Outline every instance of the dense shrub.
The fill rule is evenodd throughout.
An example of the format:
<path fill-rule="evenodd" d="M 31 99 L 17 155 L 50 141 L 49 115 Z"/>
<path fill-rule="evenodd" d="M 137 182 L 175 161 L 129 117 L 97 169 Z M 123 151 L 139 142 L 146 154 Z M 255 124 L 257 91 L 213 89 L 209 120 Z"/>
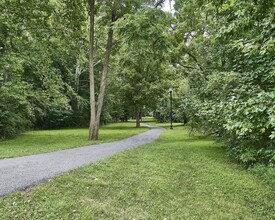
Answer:
<path fill-rule="evenodd" d="M 275 86 L 275 45 L 274 24 L 275 20 L 274 13 L 274 1 L 261 1 L 257 3 L 253 1 L 226 1 L 221 3 L 210 1 L 208 6 L 202 6 L 192 5 L 212 17 L 211 24 L 206 27 L 207 33 L 197 34 L 190 42 L 188 46 L 200 55 L 201 59 L 196 61 L 200 64 L 200 68 L 192 68 L 188 75 L 189 90 L 184 95 L 182 101 L 182 111 L 186 113 L 190 119 L 191 126 L 200 129 L 208 134 L 215 134 L 223 138 L 228 147 L 230 155 L 248 167 L 253 167 L 258 163 L 266 166 L 275 164 Z M 200 33 L 200 23 L 196 27 Z M 189 61 L 186 55 L 185 62 Z"/>
<path fill-rule="evenodd" d="M 29 88 L 27 85 L 20 83 L 19 85 L 14 83 L 7 83 L 4 85 L 0 86 L 0 139 L 9 138 L 19 133 L 31 125 L 31 123 L 33 120 L 33 113 L 31 105 L 28 100 L 27 96 Z"/>

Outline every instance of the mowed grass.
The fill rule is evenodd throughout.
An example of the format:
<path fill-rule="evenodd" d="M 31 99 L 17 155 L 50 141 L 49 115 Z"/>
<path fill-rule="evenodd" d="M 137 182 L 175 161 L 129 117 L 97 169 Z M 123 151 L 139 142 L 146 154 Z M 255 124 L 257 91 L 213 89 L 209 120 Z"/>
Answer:
<path fill-rule="evenodd" d="M 76 129 L 49 130 L 42 130 L 30 131 L 18 136 L 14 139 L 0 142 L 0 159 L 5 158 L 36 154 L 77 147 L 84 146 L 106 142 L 110 142 L 115 141 L 129 137 L 142 132 L 148 130 L 148 128 L 144 127 L 137 129 L 134 122 L 125 122 L 121 123 L 114 123 L 103 126 L 100 129 L 100 139 L 96 141 L 88 141 L 88 128 Z"/>
<path fill-rule="evenodd" d="M 118 154 L 105 160 L 77 169 L 45 183 L 39 184 L 25 192 L 18 193 L 0 198 L 0 219 L 109 219 L 219 219 L 275 219 L 275 191 L 255 176 L 247 172 L 239 166 L 228 160 L 222 147 L 216 144 L 212 139 L 199 136 L 190 136 L 186 128 L 177 126 L 172 130 L 167 130 L 156 142 Z"/>

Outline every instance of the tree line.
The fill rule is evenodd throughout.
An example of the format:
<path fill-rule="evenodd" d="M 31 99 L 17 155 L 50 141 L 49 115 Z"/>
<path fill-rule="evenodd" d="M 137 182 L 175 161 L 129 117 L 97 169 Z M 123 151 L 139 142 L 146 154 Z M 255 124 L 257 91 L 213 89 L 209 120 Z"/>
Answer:
<path fill-rule="evenodd" d="M 190 125 L 191 129 L 196 130 L 218 137 L 227 145 L 229 154 L 249 167 L 259 163 L 273 167 L 275 159 L 274 141 L 275 113 L 275 83 L 274 2 L 270 0 L 249 0 L 245 1 L 231 0 L 216 1 L 210 0 L 175 0 L 173 14 L 161 10 L 164 0 L 112 0 L 94 1 L 74 0 L 20 1 L 2 0 L 0 6 L 0 139 L 7 139 L 29 128 L 90 127 L 89 139 L 97 139 L 100 124 L 112 121 L 126 120 L 130 117 L 136 118 L 136 127 L 140 126 L 140 115 L 151 111 L 159 121 L 169 121 L 168 88 L 172 87 L 174 103 L 173 119 Z"/>

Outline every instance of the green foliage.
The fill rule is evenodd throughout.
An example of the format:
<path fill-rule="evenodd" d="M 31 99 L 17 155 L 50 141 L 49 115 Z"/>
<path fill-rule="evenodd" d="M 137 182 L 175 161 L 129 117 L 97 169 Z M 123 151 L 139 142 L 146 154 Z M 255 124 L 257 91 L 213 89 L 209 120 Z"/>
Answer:
<path fill-rule="evenodd" d="M 172 121 L 175 122 L 180 122 L 185 124 L 188 122 L 188 118 L 186 116 L 186 111 L 182 111 L 182 96 L 185 95 L 188 88 L 188 83 L 186 80 L 178 79 L 178 77 L 174 77 L 176 78 L 172 80 L 169 82 L 165 82 L 170 84 L 170 86 L 173 90 L 172 95 Z M 163 97 L 158 100 L 156 108 L 154 110 L 154 116 L 157 120 L 159 122 L 170 122 L 171 118 L 170 111 L 170 94 L 168 90 L 163 92 Z M 169 72 L 170 71 L 174 71 L 170 68 Z M 174 72 L 175 76 L 177 76 L 176 72 L 175 74 Z"/>
<path fill-rule="evenodd" d="M 252 166 L 259 162 L 266 165 L 275 163 L 275 89 L 275 60 L 274 1 L 264 0 L 255 1 L 251 0 L 243 1 L 227 0 L 223 1 L 175 0 L 175 12 L 174 17 L 159 10 L 163 0 L 121 1 L 104 0 L 96 3 L 95 80 L 96 94 L 98 94 L 99 81 L 103 66 L 102 57 L 104 57 L 108 27 L 112 25 L 114 32 L 113 49 L 110 64 L 110 76 L 101 119 L 101 123 L 120 120 L 126 120 L 136 112 L 136 118 L 144 111 L 154 111 L 159 120 L 165 121 L 169 120 L 169 103 L 168 88 L 173 86 L 173 117 L 175 121 L 189 122 L 192 127 L 201 130 L 205 133 L 221 137 L 227 144 L 232 155 L 247 166 Z M 0 139 L 10 137 L 31 126 L 42 128 L 53 128 L 88 125 L 89 115 L 88 50 L 88 14 L 86 2 L 81 0 L 19 1 L 5 0 L 0 2 L 0 102 Z M 109 23 L 113 10 L 117 12 L 114 24 Z"/>
<path fill-rule="evenodd" d="M 115 29 L 121 42 L 116 58 L 116 66 L 115 70 L 117 77 L 117 82 L 120 87 L 120 91 L 123 97 L 125 105 L 137 114 L 145 107 L 150 108 L 155 108 L 158 101 L 151 101 L 159 99 L 162 96 L 168 85 L 164 85 L 169 75 L 167 68 L 169 55 L 168 26 L 168 16 L 163 12 L 156 9 L 143 9 L 132 15 L 126 15 L 116 23 Z"/>
<path fill-rule="evenodd" d="M 27 99 L 31 106 L 33 120 L 24 127 L 32 126 L 38 128 L 55 128 L 69 126 L 82 126 L 88 124 L 89 118 L 88 48 L 88 9 L 87 1 L 77 0 L 68 1 L 64 0 L 32 1 L 22 1 L 5 0 L 0 2 L 0 83 L 4 85 L 8 83 L 14 86 L 26 84 L 29 88 L 26 95 Z M 115 1 L 105 0 L 96 3 L 96 40 L 95 71 L 96 95 L 99 89 L 99 82 L 103 66 L 102 58 L 105 52 L 107 33 L 113 11 L 116 10 L 116 21 L 126 14 L 134 14 L 142 8 L 154 7 L 159 8 L 164 1 L 143 0 L 139 1 Z M 120 110 L 125 107 L 121 96 L 117 97 L 117 92 L 110 88 L 101 119 L 101 123 L 105 123 L 123 117 L 128 110 Z M 0 123 L 4 126 L 7 122 L 1 119 Z M 23 123 L 20 130 L 24 130 Z"/>
<path fill-rule="evenodd" d="M 194 1 L 176 1 L 176 8 L 177 24 L 174 36 L 177 48 L 174 60 L 178 64 L 178 68 L 184 71 L 189 83 L 189 90 L 183 95 L 182 106 L 182 111 L 186 112 L 190 120 L 190 124 L 194 127 L 202 130 L 206 133 L 220 135 L 228 144 L 230 153 L 238 160 L 248 166 L 252 166 L 256 163 L 275 164 L 274 120 L 275 112 L 275 92 L 274 88 L 275 82 L 275 65 L 274 58 L 275 54 L 274 27 L 274 1 L 261 1 L 257 3 L 253 1 L 226 1 L 222 2 L 208 1 L 208 5 L 198 3 Z M 178 37 L 181 35 L 187 36 L 183 41 Z M 192 63 L 196 63 L 196 68 L 191 68 Z M 187 19 L 196 16 L 195 20 Z M 195 15 L 200 11 L 200 16 Z M 192 55 L 190 60 L 190 50 Z"/>
<path fill-rule="evenodd" d="M 74 78 L 74 73 L 76 64 L 83 52 L 83 47 L 85 44 L 85 27 L 86 17 L 85 6 L 83 2 L 76 0 L 68 2 L 63 0 L 53 1 L 26 1 L 22 2 L 6 0 L 0 3 L 1 12 L 0 19 L 0 77 L 1 89 L 6 91 L 8 87 L 13 88 L 11 94 L 18 92 L 18 99 L 25 100 L 31 113 L 25 113 L 23 106 L 20 110 L 13 112 L 13 119 L 18 122 L 8 123 L 6 114 L 0 120 L 2 127 L 9 127 L 10 132 L 7 136 L 7 130 L 0 132 L 1 139 L 15 134 L 31 126 L 41 127 L 57 127 L 61 126 L 61 122 L 69 115 L 72 108 L 74 109 L 73 103 L 81 99 L 76 92 Z M 12 102 L 9 96 L 0 96 L 4 103 L 8 103 Z M 5 112 L 7 108 L 1 104 L 0 111 Z M 19 101 L 16 98 L 14 101 L 15 107 Z M 21 88 L 24 95 L 19 96 Z M 30 114 L 32 119 L 28 120 Z"/>
<path fill-rule="evenodd" d="M 28 93 L 30 89 L 26 84 L 15 84 L 7 83 L 3 86 L 0 86 L 0 95 L 1 93 L 0 100 L 0 139 L 9 138 L 21 132 L 26 128 L 30 126 L 33 119 L 33 114 L 32 107 L 28 99 Z"/>

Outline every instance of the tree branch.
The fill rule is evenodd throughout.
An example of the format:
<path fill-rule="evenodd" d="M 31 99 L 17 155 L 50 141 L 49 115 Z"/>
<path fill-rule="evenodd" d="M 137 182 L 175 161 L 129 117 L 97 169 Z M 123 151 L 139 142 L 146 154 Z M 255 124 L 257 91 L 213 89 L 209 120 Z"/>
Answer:
<path fill-rule="evenodd" d="M 190 53 L 190 52 L 186 50 L 185 52 L 194 60 L 202 72 L 204 72 L 203 68 L 202 67 L 199 63 L 195 56 Z"/>
<path fill-rule="evenodd" d="M 155 5 L 155 8 L 157 8 L 163 4 L 164 2 L 164 0 L 158 0 Z"/>
<path fill-rule="evenodd" d="M 181 64 L 182 63 L 178 63 L 180 66 L 185 68 L 192 69 L 196 69 L 194 67 Z"/>

